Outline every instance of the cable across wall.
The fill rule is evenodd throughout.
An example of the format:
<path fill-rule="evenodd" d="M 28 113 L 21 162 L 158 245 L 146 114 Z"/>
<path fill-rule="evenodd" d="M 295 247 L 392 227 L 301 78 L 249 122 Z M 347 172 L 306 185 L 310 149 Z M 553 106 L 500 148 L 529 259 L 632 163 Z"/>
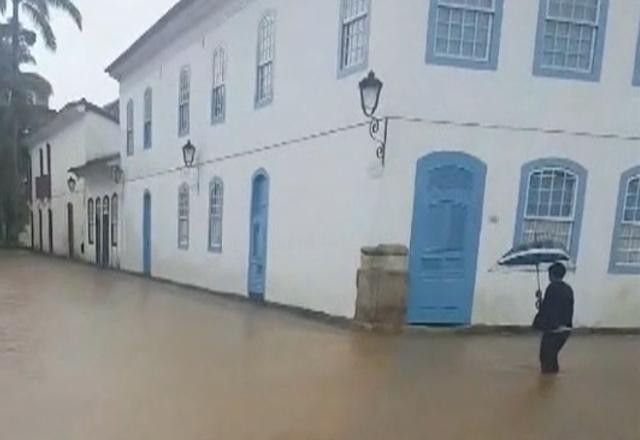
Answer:
<path fill-rule="evenodd" d="M 640 142 L 640 135 L 629 135 L 614 133 L 599 133 L 552 128 L 520 126 L 504 124 L 494 124 L 471 121 L 460 121 L 441 119 L 430 119 L 418 117 L 411 117 L 394 115 L 386 117 L 390 122 L 397 121 L 412 123 L 419 123 L 434 126 L 439 126 L 509 132 L 536 133 L 547 135 L 559 135 L 600 140 L 614 140 L 628 142 Z M 200 167 L 255 155 L 287 147 L 301 146 L 309 141 L 332 136 L 370 125 L 369 120 L 329 130 L 322 131 L 300 137 L 287 140 L 268 145 L 261 146 L 230 154 L 220 156 L 205 160 L 199 163 Z M 125 181 L 130 183 L 149 179 L 179 172 L 189 168 L 182 165 L 160 171 L 125 179 Z"/>

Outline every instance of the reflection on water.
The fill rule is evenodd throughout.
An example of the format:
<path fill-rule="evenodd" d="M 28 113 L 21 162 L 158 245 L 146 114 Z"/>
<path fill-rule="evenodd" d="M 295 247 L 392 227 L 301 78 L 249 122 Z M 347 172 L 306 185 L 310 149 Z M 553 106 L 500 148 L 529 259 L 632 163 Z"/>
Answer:
<path fill-rule="evenodd" d="M 541 381 L 537 374 L 535 337 L 472 337 L 437 335 L 375 336 L 305 320 L 287 313 L 93 268 L 21 254 L 0 253 L 0 423 L 3 439 L 127 439 L 243 440 L 438 439 L 640 439 L 640 339 L 636 337 L 575 337 L 563 353 L 566 372 L 558 379 Z"/>

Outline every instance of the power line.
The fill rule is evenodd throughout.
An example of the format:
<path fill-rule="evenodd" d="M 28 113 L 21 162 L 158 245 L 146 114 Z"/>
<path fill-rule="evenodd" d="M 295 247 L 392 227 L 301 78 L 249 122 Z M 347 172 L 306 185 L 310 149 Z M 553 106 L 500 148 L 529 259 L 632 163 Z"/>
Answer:
<path fill-rule="evenodd" d="M 319 132 L 309 135 L 284 141 L 239 152 L 221 156 L 206 160 L 197 165 L 203 166 L 258 154 L 265 152 L 303 143 L 320 138 L 326 137 L 369 125 L 368 121 L 352 124 L 338 128 Z M 128 179 L 125 180 L 128 182 L 135 182 L 178 172 L 188 168 L 189 167 L 183 166 L 174 167 L 161 171 Z"/>
<path fill-rule="evenodd" d="M 440 119 L 430 119 L 418 117 L 408 117 L 395 115 L 386 118 L 391 121 L 400 121 L 412 123 L 422 123 L 437 126 L 447 126 L 463 128 L 515 132 L 538 133 L 548 135 L 562 135 L 603 140 L 616 140 L 632 142 L 640 142 L 640 135 L 625 135 L 613 133 L 596 133 L 584 131 L 576 131 L 554 128 L 532 127 L 503 124 L 493 124 L 470 121 L 459 121 Z M 231 154 L 220 156 L 200 162 L 199 166 L 204 166 L 258 154 L 273 150 L 304 143 L 313 140 L 334 135 L 369 125 L 369 121 L 357 123 L 296 138 Z M 135 182 L 178 172 L 188 168 L 183 165 L 128 179 L 125 182 Z"/>
<path fill-rule="evenodd" d="M 565 135 L 577 137 L 584 137 L 596 139 L 609 139 L 635 142 L 640 141 L 640 135 L 624 135 L 613 133 L 595 133 L 584 131 L 574 131 L 562 129 L 534 127 L 518 126 L 503 124 L 487 124 L 479 122 L 445 120 L 429 119 L 417 117 L 391 116 L 387 118 L 391 120 L 442 126 L 451 126 L 463 128 L 476 128 L 499 131 L 522 132 L 537 133 L 551 135 Z"/>

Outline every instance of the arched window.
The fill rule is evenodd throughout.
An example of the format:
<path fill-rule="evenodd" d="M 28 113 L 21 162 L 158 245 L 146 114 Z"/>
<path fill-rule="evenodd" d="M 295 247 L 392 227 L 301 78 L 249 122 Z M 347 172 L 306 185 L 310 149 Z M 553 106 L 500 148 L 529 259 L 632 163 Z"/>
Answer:
<path fill-rule="evenodd" d="M 224 190 L 223 181 L 217 177 L 210 182 L 209 197 L 209 251 L 220 253 L 222 250 L 222 238 L 223 216 L 223 210 Z"/>
<path fill-rule="evenodd" d="M 87 204 L 88 236 L 88 240 L 89 244 L 94 244 L 95 226 L 95 218 L 94 203 L 93 199 L 89 199 Z"/>
<path fill-rule="evenodd" d="M 104 196 L 103 201 L 103 215 L 105 216 L 109 216 L 110 212 L 110 200 L 108 196 Z"/>
<path fill-rule="evenodd" d="M 272 11 L 265 13 L 260 22 L 258 29 L 258 45 L 257 68 L 256 107 L 267 105 L 273 100 L 273 70 L 275 54 L 275 13 Z"/>
<path fill-rule="evenodd" d="M 640 165 L 624 173 L 621 179 L 618 198 L 618 203 L 611 255 L 610 268 L 610 273 L 640 274 Z"/>
<path fill-rule="evenodd" d="M 224 122 L 226 106 L 226 91 L 225 87 L 226 79 L 226 54 L 224 48 L 218 47 L 214 52 L 213 56 L 212 79 L 212 90 L 211 113 L 211 123 Z"/>
<path fill-rule="evenodd" d="M 342 0 L 341 11 L 341 21 L 340 25 L 341 33 L 340 37 L 341 41 L 339 68 L 342 73 L 347 74 L 365 66 L 367 61 L 369 40 L 369 16 L 370 0 Z"/>
<path fill-rule="evenodd" d="M 179 118 L 178 123 L 178 132 L 179 136 L 185 136 L 189 134 L 190 126 L 190 66 L 183 66 L 180 72 L 179 81 L 179 105 L 178 114 Z"/>
<path fill-rule="evenodd" d="M 144 149 L 150 149 L 152 146 L 152 113 L 153 97 L 151 88 L 146 88 L 144 95 L 144 108 L 143 143 Z"/>
<path fill-rule="evenodd" d="M 586 170 L 578 164 L 568 160 L 551 158 L 538 160 L 526 164 L 522 170 L 518 216 L 515 240 L 516 244 L 530 243 L 537 241 L 553 241 L 565 247 L 575 261 L 577 257 L 587 176 Z"/>
<path fill-rule="evenodd" d="M 127 104 L 126 115 L 126 143 L 127 155 L 130 156 L 134 154 L 134 104 L 132 99 L 129 99 Z"/>
<path fill-rule="evenodd" d="M 111 200 L 111 238 L 113 247 L 117 247 L 118 243 L 118 196 L 114 194 Z"/>
<path fill-rule="evenodd" d="M 189 186 L 185 183 L 180 186 L 178 196 L 178 246 L 182 249 L 188 249 L 189 245 Z"/>

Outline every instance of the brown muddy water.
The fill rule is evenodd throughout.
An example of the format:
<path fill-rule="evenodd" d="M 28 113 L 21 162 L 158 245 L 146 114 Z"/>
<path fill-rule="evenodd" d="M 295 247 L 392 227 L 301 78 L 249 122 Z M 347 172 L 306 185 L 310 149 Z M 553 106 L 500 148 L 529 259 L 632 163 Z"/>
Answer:
<path fill-rule="evenodd" d="M 105 272 L 87 266 L 13 252 L 0 252 L 0 440 L 305 440 L 472 439 L 544 440 L 565 439 L 640 440 L 640 336 L 577 336 L 571 339 L 562 357 L 564 373 L 555 380 L 540 380 L 536 370 L 537 340 L 531 336 L 457 336 L 441 334 L 414 334 L 396 337 L 373 335 L 312 321 L 284 312 L 113 272 Z"/>

